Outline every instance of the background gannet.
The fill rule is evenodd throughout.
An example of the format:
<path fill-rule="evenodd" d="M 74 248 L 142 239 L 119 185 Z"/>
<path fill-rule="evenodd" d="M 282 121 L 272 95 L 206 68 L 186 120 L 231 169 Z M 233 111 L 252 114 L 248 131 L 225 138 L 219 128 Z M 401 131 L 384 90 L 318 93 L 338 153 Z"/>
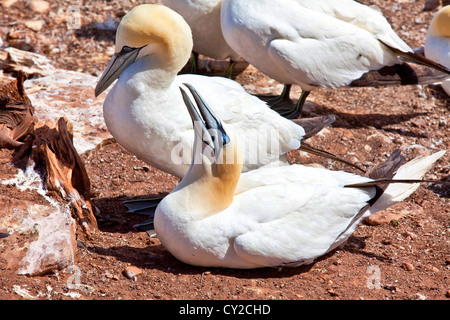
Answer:
<path fill-rule="evenodd" d="M 220 15 L 220 11 L 222 0 L 161 0 L 161 3 L 169 7 L 182 15 L 191 28 L 193 38 L 194 66 L 198 65 L 198 53 L 217 60 L 223 60 L 230 59 L 230 66 L 227 72 L 227 76 L 231 77 L 233 65 L 238 61 L 240 57 L 227 43 L 224 38 L 221 30 Z"/>
<path fill-rule="evenodd" d="M 202 100 L 196 98 L 198 113 L 186 92 L 182 92 L 195 127 L 194 156 L 189 172 L 172 192 L 161 201 L 156 210 L 154 223 L 157 236 L 168 251 L 178 259 L 191 265 L 212 267 L 249 268 L 284 266 L 296 266 L 311 263 L 318 257 L 332 250 L 347 240 L 362 219 L 408 197 L 420 185 L 402 183 L 379 186 L 371 185 L 372 179 L 344 172 L 295 165 L 279 167 L 265 167 L 241 174 L 242 160 L 238 137 L 227 135 L 227 128 Z M 420 179 L 426 172 L 446 151 L 441 151 L 425 158 L 413 160 L 401 166 L 404 159 L 399 151 L 392 154 L 388 162 L 376 175 L 382 171 L 386 179 Z"/>
<path fill-rule="evenodd" d="M 426 37 L 424 48 L 425 56 L 449 68 L 450 68 L 450 5 L 447 5 L 436 12 L 431 21 Z M 450 79 L 448 79 L 443 81 L 441 85 L 447 94 L 450 95 Z"/>
<path fill-rule="evenodd" d="M 223 77 L 209 77 L 198 75 L 177 75 L 189 59 L 193 44 L 190 28 L 180 15 L 166 6 L 153 4 L 143 4 L 135 7 L 124 16 L 118 27 L 116 37 L 116 52 L 99 80 L 95 90 L 96 97 L 118 78 L 117 82 L 108 93 L 103 105 L 104 117 L 108 130 L 120 145 L 139 158 L 150 165 L 180 178 L 184 177 L 190 166 L 194 136 L 190 118 L 178 89 L 179 85 L 185 82 L 192 83 L 203 96 L 214 104 L 215 111 L 228 126 L 229 131 L 240 137 L 245 148 L 243 170 L 250 170 L 267 165 L 286 165 L 285 152 L 301 148 L 301 142 L 306 133 L 303 127 L 283 117 L 268 107 L 266 103 L 247 93 L 241 85 L 234 81 Z M 137 210 L 135 206 L 130 210 Z"/>
<path fill-rule="evenodd" d="M 371 70 L 377 70 L 383 67 L 402 63 L 404 59 L 419 63 L 449 73 L 450 71 L 423 57 L 413 53 L 412 49 L 394 32 L 385 17 L 377 10 L 352 0 L 282 0 L 278 1 L 264 0 L 255 1 L 235 0 L 223 0 L 221 11 L 222 32 L 229 45 L 247 61 L 269 77 L 287 85 L 295 84 L 300 86 L 303 92 L 294 109 L 285 110 L 279 109 L 280 113 L 288 117 L 294 117 L 299 113 L 309 92 L 317 87 L 337 88 L 347 86 Z M 284 90 L 284 95 L 289 94 L 289 90 Z"/>

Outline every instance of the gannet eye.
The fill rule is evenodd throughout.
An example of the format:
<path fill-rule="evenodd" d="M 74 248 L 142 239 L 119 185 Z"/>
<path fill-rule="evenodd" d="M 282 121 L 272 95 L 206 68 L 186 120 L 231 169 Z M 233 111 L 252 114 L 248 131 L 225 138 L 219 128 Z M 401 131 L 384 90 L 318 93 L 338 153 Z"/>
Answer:
<path fill-rule="evenodd" d="M 126 45 L 122 47 L 120 54 L 124 54 L 131 53 L 136 50 L 140 51 L 140 50 L 144 47 L 146 46 L 139 47 L 133 48 L 135 47 L 126 46 Z"/>
<path fill-rule="evenodd" d="M 229 136 L 225 133 L 224 132 L 222 133 L 223 145 L 224 145 L 228 144 L 230 141 L 230 140 Z"/>
<path fill-rule="evenodd" d="M 121 51 L 121 53 L 128 53 L 133 51 L 133 48 L 132 48 L 128 46 L 124 46 Z"/>

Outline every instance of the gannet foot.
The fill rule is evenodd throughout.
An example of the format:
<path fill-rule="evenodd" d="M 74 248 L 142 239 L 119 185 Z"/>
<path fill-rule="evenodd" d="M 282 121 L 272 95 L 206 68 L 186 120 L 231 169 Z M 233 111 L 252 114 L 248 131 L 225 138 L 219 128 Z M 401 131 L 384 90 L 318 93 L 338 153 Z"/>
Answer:
<path fill-rule="evenodd" d="M 133 227 L 141 231 L 143 231 L 147 233 L 151 238 L 156 236 L 156 232 L 154 229 L 153 217 L 150 217 L 150 218 L 141 223 L 133 225 Z"/>
<path fill-rule="evenodd" d="M 154 211 L 158 205 L 159 203 L 163 198 L 150 198 L 148 199 L 142 199 L 125 201 L 122 203 L 127 209 L 127 213 L 130 214 L 144 215 L 148 216 L 152 216 L 154 215 Z"/>
<path fill-rule="evenodd" d="M 151 237 L 153 237 L 157 234 L 155 233 L 153 223 L 155 211 L 159 203 L 163 198 L 155 198 L 143 199 L 124 201 L 123 204 L 127 209 L 127 213 L 130 214 L 148 216 L 148 219 L 141 223 L 132 226 L 139 230 L 144 231 Z"/>
<path fill-rule="evenodd" d="M 297 110 L 296 105 L 291 102 L 292 101 L 286 101 L 282 100 L 277 102 L 272 103 L 268 100 L 268 104 L 272 110 L 276 111 L 278 113 L 282 116 L 288 119 L 295 119 L 300 116 L 301 111 Z M 272 100 L 272 101 L 276 101 L 274 100 L 276 99 Z"/>
<path fill-rule="evenodd" d="M 237 62 L 237 61 L 230 60 L 230 63 L 226 73 L 226 77 L 230 79 L 232 78 L 233 71 L 235 66 Z"/>

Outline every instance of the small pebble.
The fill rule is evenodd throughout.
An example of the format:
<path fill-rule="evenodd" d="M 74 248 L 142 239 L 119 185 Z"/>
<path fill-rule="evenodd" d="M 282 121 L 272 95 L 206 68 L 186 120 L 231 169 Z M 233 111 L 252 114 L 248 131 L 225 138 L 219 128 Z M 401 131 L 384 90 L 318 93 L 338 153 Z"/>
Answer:
<path fill-rule="evenodd" d="M 338 292 L 337 294 L 333 289 L 329 288 L 328 290 L 327 288 L 327 292 L 331 295 L 329 296 L 338 296 Z"/>
<path fill-rule="evenodd" d="M 136 281 L 136 276 L 142 273 L 142 270 L 134 266 L 130 266 L 123 270 L 122 274 L 127 278 L 130 279 L 134 279 L 132 280 Z"/>
<path fill-rule="evenodd" d="M 414 266 L 412 264 L 405 262 L 402 265 L 402 266 L 405 270 L 410 271 L 414 270 Z"/>
<path fill-rule="evenodd" d="M 416 293 L 413 297 L 412 299 L 415 300 L 426 300 L 427 298 L 426 296 L 420 293 Z"/>

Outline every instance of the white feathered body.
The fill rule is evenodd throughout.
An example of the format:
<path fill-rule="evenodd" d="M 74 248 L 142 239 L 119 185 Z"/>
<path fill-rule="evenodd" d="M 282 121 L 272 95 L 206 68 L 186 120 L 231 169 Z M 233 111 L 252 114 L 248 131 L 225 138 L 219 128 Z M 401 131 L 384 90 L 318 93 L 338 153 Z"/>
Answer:
<path fill-rule="evenodd" d="M 282 0 L 278 1 L 264 0 L 254 1 L 224 0 L 222 7 L 222 31 L 226 40 L 235 51 L 251 64 L 270 77 L 282 83 L 299 85 L 304 90 L 310 90 L 318 86 L 334 88 L 346 86 L 370 70 L 377 70 L 384 66 L 400 63 L 398 57 L 383 43 L 405 52 L 412 52 L 411 48 L 399 38 L 379 11 L 351 0 Z"/>
<path fill-rule="evenodd" d="M 192 148 L 194 137 L 192 123 L 181 96 L 179 88 L 183 83 L 191 83 L 211 106 L 233 135 L 240 137 L 244 150 L 244 171 L 267 165 L 283 165 L 287 164 L 284 154 L 293 149 L 300 148 L 301 140 L 305 133 L 303 128 L 290 120 L 281 117 L 274 111 L 267 107 L 266 103 L 247 93 L 241 85 L 234 81 L 221 77 L 208 77 L 197 75 L 188 75 L 170 76 L 164 70 L 152 68 L 152 59 L 142 58 L 126 69 L 106 97 L 103 108 L 105 121 L 108 129 L 119 144 L 145 162 L 157 168 L 181 178 L 187 173 L 192 159 Z"/>
<path fill-rule="evenodd" d="M 359 188 L 343 188 L 344 185 L 369 181 L 370 179 L 349 173 L 295 165 L 283 167 L 261 168 L 241 175 L 232 204 L 223 211 L 205 216 L 188 187 L 178 187 L 170 194 L 163 199 L 156 210 L 154 223 L 158 237 L 166 248 L 178 259 L 191 265 L 238 268 L 250 268 L 284 266 L 295 266 L 311 263 L 318 257 L 334 249 L 347 240 L 362 219 L 407 197 L 417 188 L 419 184 L 391 184 L 380 198 L 363 214 L 357 215 L 375 195 L 375 187 Z M 445 153 L 440 152 L 426 158 L 412 161 L 401 167 L 395 177 L 399 179 L 420 179 L 436 160 Z M 202 197 L 209 196 L 206 189 Z"/>

